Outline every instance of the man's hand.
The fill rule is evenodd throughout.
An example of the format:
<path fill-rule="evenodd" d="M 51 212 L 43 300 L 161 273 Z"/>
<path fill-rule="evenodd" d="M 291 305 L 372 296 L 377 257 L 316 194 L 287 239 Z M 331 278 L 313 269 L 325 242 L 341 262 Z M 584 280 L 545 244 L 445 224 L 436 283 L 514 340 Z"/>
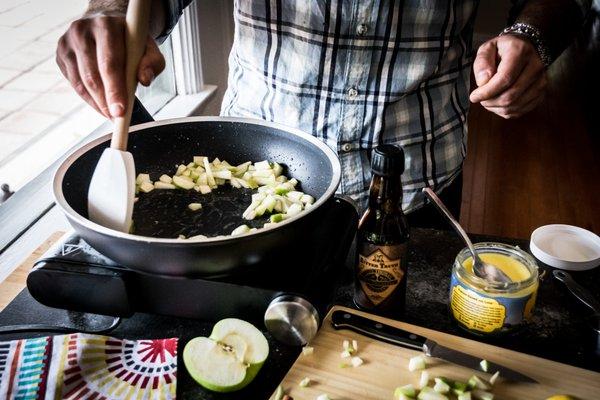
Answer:
<path fill-rule="evenodd" d="M 64 76 L 68 79 L 75 90 L 82 98 L 99 112 L 108 118 L 120 117 L 124 114 L 127 103 L 127 97 L 125 85 L 125 63 L 126 59 L 125 40 L 125 18 L 123 14 L 114 12 L 105 14 L 95 14 L 83 17 L 73 22 L 58 43 L 56 61 Z M 154 39 L 149 35 L 145 53 L 140 61 L 137 78 L 142 85 L 148 86 L 152 81 L 165 67 L 165 61 Z"/>
<path fill-rule="evenodd" d="M 533 45 L 525 39 L 512 35 L 504 35 L 492 39 L 480 46 L 474 64 L 474 74 L 478 88 L 471 93 L 470 100 L 474 103 L 479 103 L 490 111 L 506 119 L 518 117 L 536 108 L 543 98 L 547 82 L 545 69 L 541 60 Z"/>

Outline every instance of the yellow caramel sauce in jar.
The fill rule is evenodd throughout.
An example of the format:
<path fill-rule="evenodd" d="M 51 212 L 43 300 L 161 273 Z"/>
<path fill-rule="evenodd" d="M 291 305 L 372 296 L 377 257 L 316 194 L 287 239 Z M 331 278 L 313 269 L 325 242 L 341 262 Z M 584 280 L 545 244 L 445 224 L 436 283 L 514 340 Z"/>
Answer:
<path fill-rule="evenodd" d="M 480 258 L 486 263 L 494 265 L 508 276 L 513 281 L 507 283 L 491 282 L 476 276 L 473 270 L 473 259 L 468 248 L 461 250 L 455 260 L 452 272 L 449 298 L 449 304 L 451 316 L 458 326 L 476 335 L 489 336 L 499 336 L 513 331 L 523 326 L 531 316 L 535 303 L 538 287 L 539 276 L 537 263 L 531 255 L 517 247 L 500 243 L 487 242 L 474 244 Z"/>

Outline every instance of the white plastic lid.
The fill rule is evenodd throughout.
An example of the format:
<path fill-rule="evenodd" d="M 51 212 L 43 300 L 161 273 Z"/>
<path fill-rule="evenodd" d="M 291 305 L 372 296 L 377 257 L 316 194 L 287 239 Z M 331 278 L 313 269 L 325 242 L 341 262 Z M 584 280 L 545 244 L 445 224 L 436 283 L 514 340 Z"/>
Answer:
<path fill-rule="evenodd" d="M 556 224 L 542 226 L 536 229 L 531 235 L 530 250 L 537 259 L 544 263 L 553 267 L 568 270 L 579 271 L 591 269 L 600 265 L 600 237 L 592 232 L 579 227 L 568 225 Z"/>

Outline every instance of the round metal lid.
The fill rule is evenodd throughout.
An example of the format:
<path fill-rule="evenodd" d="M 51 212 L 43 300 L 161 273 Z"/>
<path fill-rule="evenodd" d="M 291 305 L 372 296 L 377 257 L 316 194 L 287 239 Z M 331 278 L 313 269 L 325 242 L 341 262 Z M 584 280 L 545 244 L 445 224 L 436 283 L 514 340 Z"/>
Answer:
<path fill-rule="evenodd" d="M 568 225 L 556 224 L 542 226 L 536 229 L 531 235 L 530 248 L 533 255 L 542 262 L 553 267 L 568 270 L 580 271 L 594 268 L 600 265 L 600 237 L 592 232 L 579 227 Z"/>
<path fill-rule="evenodd" d="M 302 297 L 291 295 L 281 295 L 274 299 L 269 305 L 265 313 L 264 320 L 265 325 L 270 334 L 278 340 L 285 344 L 301 346 L 310 342 L 317 332 L 319 324 L 319 317 L 317 311 L 313 305 Z"/>

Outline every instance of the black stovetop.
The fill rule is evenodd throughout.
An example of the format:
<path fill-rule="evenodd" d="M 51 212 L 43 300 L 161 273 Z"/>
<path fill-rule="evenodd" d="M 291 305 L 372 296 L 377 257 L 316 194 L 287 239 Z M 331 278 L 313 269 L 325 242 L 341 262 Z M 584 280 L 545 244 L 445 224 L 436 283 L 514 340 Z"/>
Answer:
<path fill-rule="evenodd" d="M 551 269 L 540 264 L 543 275 L 533 320 L 524 330 L 512 336 L 492 341 L 495 345 L 581 367 L 600 371 L 600 363 L 590 358 L 584 344 L 586 310 L 572 299 L 564 287 L 551 276 Z M 407 322 L 477 340 L 483 340 L 464 333 L 451 323 L 447 309 L 447 300 L 451 265 L 457 252 L 462 248 L 460 241 L 452 232 L 417 229 L 411 231 L 406 317 Z M 299 349 L 277 343 L 267 335 L 272 349 L 271 355 L 255 381 L 242 392 L 224 395 L 207 392 L 194 383 L 186 372 L 181 359 L 178 379 L 178 399 L 234 399 L 238 398 L 267 399 L 299 354 Z M 133 339 L 142 338 L 179 337 L 181 347 L 192 337 L 206 335 L 211 331 L 214 321 L 202 321 L 138 313 L 124 321 L 111 335 L 116 337 Z M 77 315 L 39 305 L 25 289 L 0 315 L 0 325 L 31 323 L 84 323 L 88 325 L 106 325 L 108 317 Z M 332 303 L 352 306 L 352 272 L 353 257 L 349 257 L 346 267 L 339 276 L 339 280 L 331 289 L 334 299 Z M 590 271 L 573 273 L 574 278 L 600 298 L 600 268 Z M 499 240 L 507 243 L 527 248 L 527 242 L 516 240 Z M 498 240 L 497 238 L 475 237 L 479 241 Z M 14 338 L 4 334 L 2 340 Z M 260 326 L 261 321 L 250 321 Z"/>

